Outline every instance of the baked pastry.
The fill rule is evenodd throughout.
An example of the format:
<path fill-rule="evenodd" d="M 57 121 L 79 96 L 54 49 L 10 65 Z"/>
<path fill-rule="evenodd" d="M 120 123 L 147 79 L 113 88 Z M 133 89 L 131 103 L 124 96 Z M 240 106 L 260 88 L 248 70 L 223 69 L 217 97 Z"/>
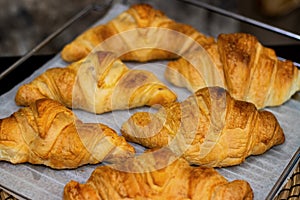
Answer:
<path fill-rule="evenodd" d="M 34 164 L 42 164 L 56 169 L 75 168 L 87 164 L 94 164 L 102 162 L 104 160 L 108 162 L 119 162 L 134 155 L 135 151 L 133 147 L 127 143 L 123 137 L 118 136 L 116 132 L 107 126 L 102 124 L 88 123 L 83 123 L 74 115 L 72 111 L 67 108 L 56 101 L 49 99 L 41 99 L 27 107 L 21 108 L 10 116 L 0 120 L 0 160 L 10 162 L 15 164 L 28 162 Z"/>
<path fill-rule="evenodd" d="M 81 109 L 98 114 L 115 110 L 132 108 L 146 105 L 151 106 L 157 104 L 162 104 L 175 101 L 178 96 L 168 88 L 151 72 L 144 70 L 130 69 L 110 52 L 96 52 L 83 59 L 64 68 L 53 68 L 49 69 L 36 78 L 32 82 L 23 85 L 18 89 L 15 100 L 18 105 L 28 105 L 38 99 L 45 98 L 55 99 L 68 107 Z"/>
<path fill-rule="evenodd" d="M 181 158 L 169 163 L 168 164 L 169 156 L 164 153 L 158 153 L 156 152 L 148 163 L 149 166 L 143 162 L 125 161 L 122 167 L 126 170 L 121 171 L 109 166 L 100 166 L 95 169 L 86 183 L 81 184 L 73 180 L 66 184 L 64 191 L 64 200 L 87 199 L 103 200 L 140 199 L 169 199 L 180 200 L 184 199 L 219 200 L 223 199 L 248 200 L 253 199 L 253 192 L 248 182 L 241 180 L 236 180 L 229 182 L 214 169 L 200 166 L 190 166 L 188 162 Z M 142 164 L 146 170 L 149 167 L 151 170 L 137 172 L 129 171 L 133 168 L 140 169 Z M 160 168 L 155 167 L 163 163 L 167 164 L 164 167 Z"/>
<path fill-rule="evenodd" d="M 257 39 L 253 35 L 242 33 L 235 33 L 233 34 L 220 34 L 216 43 L 211 45 L 202 46 L 208 51 L 193 51 L 185 58 L 181 58 L 175 61 L 169 62 L 165 74 L 166 79 L 177 86 L 185 87 L 194 92 L 203 87 L 216 86 L 221 86 L 227 89 L 232 96 L 238 100 L 248 101 L 255 104 L 258 109 L 270 106 L 277 106 L 282 104 L 289 99 L 295 92 L 300 90 L 300 71 L 292 62 L 287 60 L 283 61 L 278 59 L 274 51 L 261 45 Z M 207 59 L 202 62 L 190 62 L 189 58 L 195 59 L 195 57 L 200 59 L 203 55 L 207 57 L 207 53 L 212 59 Z"/>
<path fill-rule="evenodd" d="M 262 154 L 273 146 L 283 143 L 285 139 L 283 131 L 274 115 L 270 112 L 260 110 L 259 112 L 252 103 L 236 100 L 231 97 L 227 91 L 219 87 L 208 87 L 200 89 L 181 103 L 177 102 L 167 104 L 160 108 L 157 113 L 141 112 L 137 112 L 130 117 L 121 127 L 121 132 L 127 141 L 137 143 L 149 148 L 157 148 L 168 147 L 176 154 L 183 157 L 192 164 L 201 165 L 212 167 L 221 167 L 237 165 L 243 162 L 248 156 Z"/>
<path fill-rule="evenodd" d="M 74 62 L 86 56 L 94 49 L 115 52 L 121 60 L 140 61 L 140 62 L 152 60 L 178 58 L 180 54 L 191 49 L 195 43 L 202 45 L 209 44 L 214 42 L 214 38 L 205 36 L 192 27 L 188 25 L 176 22 L 168 17 L 160 11 L 147 4 L 136 4 L 120 14 L 115 18 L 105 24 L 98 25 L 89 29 L 80 35 L 64 47 L 61 53 L 62 59 L 68 62 Z"/>

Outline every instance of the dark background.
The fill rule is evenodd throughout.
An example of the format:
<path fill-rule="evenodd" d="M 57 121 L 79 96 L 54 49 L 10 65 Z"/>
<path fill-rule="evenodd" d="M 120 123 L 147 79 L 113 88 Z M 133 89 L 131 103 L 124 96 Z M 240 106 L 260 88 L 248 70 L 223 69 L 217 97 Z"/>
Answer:
<path fill-rule="evenodd" d="M 111 0 L 8 0 L 0 0 L 0 74 L 39 44 L 73 17 L 89 5 L 94 4 L 103 5 Z M 174 20 L 192 25 L 202 33 L 216 37 L 221 33 L 246 32 L 255 35 L 263 45 L 273 48 L 280 57 L 300 63 L 300 44 L 298 40 L 292 39 L 242 22 L 183 2 L 179 0 L 114 0 L 113 3 L 124 3 L 128 4 L 139 3 L 149 3 L 158 9 L 162 10 L 165 14 Z M 300 33 L 300 0 L 197 0 L 203 2 L 243 16 L 298 34 Z M 78 20 L 59 35 L 42 48 L 34 53 L 30 58 L 23 62 L 0 78 L 1 83 L 0 94 L 4 93 L 31 74 L 60 51 L 62 47 L 93 24 L 93 23 L 101 18 L 102 12 L 91 12 Z"/>
<path fill-rule="evenodd" d="M 58 28 L 87 5 L 91 3 L 103 3 L 103 0 L 33 0 L 0 0 L 0 7 L 2 8 L 0 14 L 0 56 L 9 56 L 22 55 L 31 49 L 46 37 Z M 234 32 L 239 31 L 254 33 L 264 45 L 283 45 L 298 44 L 297 41 L 276 35 L 255 27 L 232 20 L 226 19 L 222 16 L 213 15 L 202 10 L 191 6 L 187 6 L 175 0 L 166 0 L 164 1 L 140 1 L 143 2 L 152 2 L 156 3 L 169 15 L 174 18 L 180 18 L 202 30 L 203 31 L 215 36 L 219 33 L 224 32 Z M 201 0 L 211 4 L 242 15 L 276 26 L 295 33 L 300 33 L 300 11 L 295 4 L 288 9 L 284 9 L 276 13 L 270 13 L 267 9 L 268 2 L 272 2 L 273 5 L 282 1 L 287 2 L 287 0 L 217 0 Z M 43 52 L 50 53 L 55 53 L 59 50 L 54 47 L 49 47 Z M 114 2 L 127 2 L 119 0 Z"/>

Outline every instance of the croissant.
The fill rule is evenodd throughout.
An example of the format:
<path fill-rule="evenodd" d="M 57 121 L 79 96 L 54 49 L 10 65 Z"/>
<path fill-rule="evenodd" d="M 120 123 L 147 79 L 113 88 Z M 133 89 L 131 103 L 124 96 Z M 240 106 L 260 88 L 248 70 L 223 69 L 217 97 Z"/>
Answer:
<path fill-rule="evenodd" d="M 185 87 L 194 92 L 203 87 L 216 86 L 221 86 L 227 89 L 232 96 L 237 99 L 250 102 L 255 104 L 258 109 L 270 106 L 278 106 L 289 100 L 294 93 L 300 90 L 300 71 L 291 61 L 278 59 L 274 51 L 261 45 L 255 36 L 243 33 L 235 33 L 233 34 L 220 34 L 218 38 L 217 43 L 209 45 L 203 46 L 206 51 L 194 51 L 184 58 L 169 62 L 165 74 L 165 78 L 173 84 L 181 87 Z M 206 59 L 209 55 L 211 59 L 207 59 L 202 62 L 191 60 L 197 58 L 200 60 L 203 55 Z"/>
<path fill-rule="evenodd" d="M 10 162 L 14 164 L 28 162 L 34 164 L 42 164 L 57 169 L 76 168 L 82 165 L 99 163 L 104 160 L 108 162 L 117 162 L 128 158 L 134 155 L 134 148 L 126 142 L 124 138 L 117 135 L 117 133 L 106 125 L 93 123 L 83 123 L 74 115 L 72 111 L 67 108 L 56 101 L 49 99 L 41 99 L 27 107 L 21 108 L 10 116 L 0 120 L 0 160 Z"/>
<path fill-rule="evenodd" d="M 98 50 L 107 51 L 111 51 L 117 54 L 122 60 L 133 61 L 138 61 L 142 62 L 152 60 L 178 58 L 180 54 L 191 49 L 195 42 L 201 45 L 214 43 L 214 38 L 205 36 L 192 27 L 188 25 L 176 22 L 168 17 L 160 11 L 147 4 L 137 4 L 132 6 L 127 10 L 123 12 L 116 17 L 105 24 L 103 24 L 90 28 L 76 38 L 64 47 L 61 53 L 62 59 L 68 62 L 73 62 L 81 59 L 88 55 L 91 51 L 97 47 Z"/>
<path fill-rule="evenodd" d="M 177 102 L 167 104 L 160 108 L 157 113 L 139 112 L 132 115 L 121 127 L 121 132 L 127 141 L 137 143 L 149 148 L 161 148 L 167 146 L 175 153 L 181 156 L 187 160 L 192 164 L 201 165 L 212 167 L 221 167 L 237 165 L 243 162 L 248 156 L 262 154 L 273 146 L 283 143 L 285 139 L 283 131 L 274 115 L 267 111 L 257 110 L 254 104 L 242 101 L 234 100 L 227 91 L 220 87 L 208 87 L 200 89 L 181 103 Z"/>
<path fill-rule="evenodd" d="M 169 89 L 152 73 L 148 71 L 130 69 L 110 52 L 96 52 L 77 62 L 75 62 L 64 68 L 53 68 L 49 69 L 36 78 L 32 82 L 23 85 L 18 89 L 15 100 L 18 105 L 28 105 L 38 99 L 44 98 L 48 98 L 56 100 L 69 107 L 81 109 L 98 114 L 110 111 L 137 107 L 146 105 L 150 106 L 175 101 L 177 97 L 176 94 Z"/>
<path fill-rule="evenodd" d="M 128 199 L 169 199 L 180 200 L 184 199 L 203 200 L 218 200 L 225 199 L 248 200 L 253 199 L 253 192 L 248 182 L 241 180 L 236 180 L 229 182 L 214 169 L 200 166 L 190 166 L 186 160 L 180 158 L 168 163 L 169 156 L 164 153 L 156 153 L 152 156 L 147 156 L 151 162 L 145 164 L 142 159 L 135 162 L 126 160 L 123 165 L 123 171 L 110 166 L 100 166 L 95 169 L 86 183 L 81 184 L 73 180 L 66 184 L 64 188 L 64 200 L 87 199 L 103 200 Z M 147 170 L 136 172 L 134 168 L 141 169 L 141 165 Z"/>

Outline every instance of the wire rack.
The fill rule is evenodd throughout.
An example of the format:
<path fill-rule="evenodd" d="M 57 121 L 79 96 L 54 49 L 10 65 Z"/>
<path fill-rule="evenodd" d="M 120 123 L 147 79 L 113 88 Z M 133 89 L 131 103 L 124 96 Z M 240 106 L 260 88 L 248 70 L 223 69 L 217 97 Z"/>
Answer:
<path fill-rule="evenodd" d="M 300 153 L 300 147 L 295 154 L 270 192 L 267 197 L 267 199 L 273 199 L 277 200 L 286 199 L 293 200 L 300 199 L 300 165 L 299 161 Z M 33 49 L 26 54 L 20 59 L 0 74 L 0 81 L 6 76 L 11 73 L 30 57 L 32 56 L 51 41 L 53 38 L 57 37 L 60 33 L 66 29 L 79 19 L 84 16 L 88 13 L 92 11 L 96 11 L 102 13 L 103 16 L 108 9 L 109 9 L 113 1 L 108 1 L 104 5 L 92 4 L 85 8 L 72 18 L 68 21 L 59 29 L 49 36 Z M 261 28 L 296 40 L 300 42 L 300 35 L 269 25 L 235 13 L 230 12 L 221 8 L 210 5 L 210 4 L 195 0 L 181 0 L 181 1 L 194 6 L 199 7 L 218 14 Z M 19 196 L 13 192 L 6 189 L 0 186 L 0 200 L 14 200 L 19 199 Z M 123 1 L 124 4 L 128 3 L 128 1 Z M 300 66 L 296 63 L 298 67 Z"/>

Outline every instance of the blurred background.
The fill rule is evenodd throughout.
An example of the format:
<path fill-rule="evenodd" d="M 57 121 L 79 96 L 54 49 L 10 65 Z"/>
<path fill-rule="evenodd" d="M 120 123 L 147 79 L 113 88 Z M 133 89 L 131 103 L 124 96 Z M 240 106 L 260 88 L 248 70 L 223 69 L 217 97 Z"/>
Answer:
<path fill-rule="evenodd" d="M 0 13 L 0 56 L 14 56 L 23 55 L 64 24 L 69 19 L 88 5 L 92 3 L 104 3 L 100 0 L 42 0 L 0 0 L 0 5 L 2 9 Z M 264 45 L 275 46 L 298 45 L 299 41 L 278 35 L 259 28 L 230 19 L 184 3 L 176 0 L 155 1 L 133 1 L 119 0 L 115 3 L 121 3 L 148 2 L 163 10 L 167 15 L 176 20 L 192 25 L 202 32 L 216 37 L 219 33 L 240 32 L 248 32 L 254 34 Z M 300 8 L 299 10 L 300 0 L 207 0 L 199 0 L 235 13 L 258 20 L 294 33 L 300 34 Z M 56 44 L 47 46 L 43 53 L 57 53 L 61 48 Z M 76 33 L 73 28 L 60 41 L 66 42 L 74 37 Z M 90 21 L 82 21 L 81 24 L 90 25 Z M 78 29 L 82 29 L 81 25 Z"/>

